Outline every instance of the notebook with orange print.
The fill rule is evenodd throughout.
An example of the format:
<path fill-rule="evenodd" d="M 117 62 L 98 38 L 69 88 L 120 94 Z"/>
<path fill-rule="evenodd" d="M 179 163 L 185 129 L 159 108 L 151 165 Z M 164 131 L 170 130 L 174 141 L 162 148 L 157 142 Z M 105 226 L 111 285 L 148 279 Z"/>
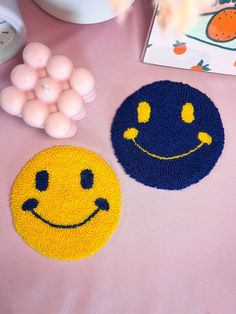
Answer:
<path fill-rule="evenodd" d="M 145 63 L 148 63 L 187 69 L 225 74 L 236 75 L 236 0 L 220 0 L 200 15 L 196 24 L 185 35 L 181 35 L 174 30 L 169 28 L 163 33 L 156 21 L 156 16 L 158 13 L 158 7 L 156 9 L 142 58 Z"/>

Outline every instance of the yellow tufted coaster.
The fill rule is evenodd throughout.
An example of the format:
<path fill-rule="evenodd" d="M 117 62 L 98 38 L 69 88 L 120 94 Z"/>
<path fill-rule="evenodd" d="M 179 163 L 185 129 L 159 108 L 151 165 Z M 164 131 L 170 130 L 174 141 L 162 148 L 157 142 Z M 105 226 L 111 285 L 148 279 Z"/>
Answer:
<path fill-rule="evenodd" d="M 96 154 L 86 149 L 69 146 L 57 146 L 45 150 L 34 156 L 24 167 L 17 177 L 13 186 L 11 196 L 11 206 L 15 228 L 18 233 L 28 245 L 40 253 L 51 258 L 66 260 L 73 260 L 87 257 L 97 252 L 108 240 L 118 225 L 121 207 L 121 195 L 119 182 L 114 172 L 104 160 Z"/>

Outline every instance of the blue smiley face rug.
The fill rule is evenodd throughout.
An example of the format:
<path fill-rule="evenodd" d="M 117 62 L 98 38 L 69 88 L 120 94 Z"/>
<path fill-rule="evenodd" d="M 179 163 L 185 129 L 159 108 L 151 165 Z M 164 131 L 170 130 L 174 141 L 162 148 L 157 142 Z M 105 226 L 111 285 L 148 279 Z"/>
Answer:
<path fill-rule="evenodd" d="M 111 136 L 114 150 L 119 162 L 123 167 L 126 173 L 136 180 L 146 185 L 160 189 L 175 190 L 183 189 L 199 181 L 209 174 L 215 165 L 222 152 L 224 145 L 224 131 L 220 115 L 217 109 L 211 100 L 204 94 L 198 90 L 186 84 L 167 81 L 159 81 L 142 87 L 131 95 L 125 100 L 117 111 L 112 125 Z"/>

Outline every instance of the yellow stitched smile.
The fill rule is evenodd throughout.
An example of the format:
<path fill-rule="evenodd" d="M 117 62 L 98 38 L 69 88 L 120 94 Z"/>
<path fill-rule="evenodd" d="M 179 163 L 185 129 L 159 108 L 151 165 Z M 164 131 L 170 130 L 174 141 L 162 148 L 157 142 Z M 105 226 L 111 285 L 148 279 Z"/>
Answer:
<path fill-rule="evenodd" d="M 195 152 L 199 149 L 205 144 L 210 145 L 212 142 L 212 138 L 208 133 L 204 132 L 199 132 L 198 134 L 198 138 L 200 142 L 200 144 L 193 149 L 192 149 L 185 153 L 179 155 L 166 157 L 164 156 L 160 156 L 156 154 L 150 152 L 145 149 L 140 145 L 137 143 L 136 138 L 138 135 L 138 130 L 135 128 L 129 128 L 124 132 L 123 137 L 128 140 L 132 140 L 136 147 L 138 147 L 141 151 L 150 156 L 161 160 L 171 160 L 180 158 L 185 157 Z"/>

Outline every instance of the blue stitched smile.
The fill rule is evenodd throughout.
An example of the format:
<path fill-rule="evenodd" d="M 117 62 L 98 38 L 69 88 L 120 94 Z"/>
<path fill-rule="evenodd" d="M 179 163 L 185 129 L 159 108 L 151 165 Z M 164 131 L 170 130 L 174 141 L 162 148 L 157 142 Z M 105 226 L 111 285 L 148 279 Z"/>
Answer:
<path fill-rule="evenodd" d="M 86 219 L 79 223 L 70 225 L 66 225 L 56 224 L 49 221 L 44 218 L 34 210 L 38 205 L 39 203 L 37 199 L 32 198 L 25 201 L 22 206 L 22 210 L 26 211 L 30 211 L 34 216 L 50 226 L 55 228 L 70 229 L 80 227 L 84 225 L 96 216 L 101 210 L 104 211 L 108 211 L 110 207 L 108 202 L 107 200 L 103 198 L 99 198 L 94 201 L 96 202 L 94 202 L 97 207 L 97 209 L 93 211 L 93 213 L 89 215 Z"/>

